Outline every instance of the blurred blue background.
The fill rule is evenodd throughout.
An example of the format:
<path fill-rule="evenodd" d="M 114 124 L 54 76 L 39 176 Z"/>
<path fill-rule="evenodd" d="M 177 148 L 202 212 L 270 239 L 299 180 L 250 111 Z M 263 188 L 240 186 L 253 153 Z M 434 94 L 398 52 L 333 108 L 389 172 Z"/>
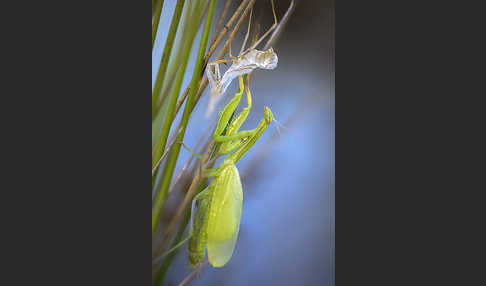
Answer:
<path fill-rule="evenodd" d="M 241 130 L 253 129 L 262 118 L 264 106 L 270 107 L 275 117 L 284 127 L 277 128 L 277 123 L 271 125 L 256 144 L 237 165 L 242 178 L 244 197 L 240 232 L 233 257 L 225 267 L 218 269 L 207 266 L 190 285 L 334 285 L 334 72 L 332 8 L 329 0 L 321 1 L 297 1 L 295 9 L 278 41 L 272 46 L 280 59 L 276 70 L 258 70 L 254 72 L 250 83 L 253 99 L 253 108 Z M 208 103 L 209 89 L 205 90 L 190 120 L 184 141 L 189 146 L 194 147 L 209 125 L 214 126 L 217 114 L 208 119 L 203 116 Z M 154 81 L 175 3 L 165 0 L 153 54 L 152 71 Z M 190 271 L 185 246 L 177 255 L 167 275 L 163 285 L 177 285 Z M 260 21 L 262 32 L 272 25 L 272 18 L 270 1 L 256 1 L 253 18 Z M 291 1 L 276 1 L 277 17 L 281 19 Z M 226 101 L 220 102 L 218 111 L 237 90 L 236 79 L 225 94 Z M 237 54 L 247 25 L 246 20 L 238 39 L 232 46 L 233 54 Z M 182 149 L 180 162 L 177 166 L 176 174 L 190 154 Z M 194 48 L 187 69 L 192 70 L 196 56 Z M 215 15 L 220 15 L 224 1 L 217 1 Z M 237 1 L 230 6 L 229 16 L 241 1 Z M 190 73 L 186 72 L 183 87 L 190 81 Z M 200 32 L 193 46 L 198 47 L 200 40 Z M 215 16 L 213 28 L 218 20 Z"/>

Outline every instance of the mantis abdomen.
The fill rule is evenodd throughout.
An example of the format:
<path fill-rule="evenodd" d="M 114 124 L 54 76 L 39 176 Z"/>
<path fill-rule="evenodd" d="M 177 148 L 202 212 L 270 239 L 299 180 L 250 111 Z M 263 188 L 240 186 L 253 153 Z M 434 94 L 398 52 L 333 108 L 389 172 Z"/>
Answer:
<path fill-rule="evenodd" d="M 193 269 L 203 261 L 205 256 L 205 252 L 207 240 L 207 235 L 208 215 L 209 209 L 210 197 L 204 198 L 199 201 L 199 205 L 194 219 L 193 230 L 192 236 L 189 241 L 188 253 L 190 264 L 191 269 Z"/>

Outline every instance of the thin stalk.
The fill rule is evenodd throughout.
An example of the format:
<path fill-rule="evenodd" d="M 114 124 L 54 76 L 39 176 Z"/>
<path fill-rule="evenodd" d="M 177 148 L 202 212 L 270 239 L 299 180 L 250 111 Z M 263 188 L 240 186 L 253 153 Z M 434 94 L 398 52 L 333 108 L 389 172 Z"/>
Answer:
<path fill-rule="evenodd" d="M 268 49 L 271 45 L 277 41 L 284 27 L 286 26 L 287 22 L 295 7 L 295 2 L 296 1 L 292 0 L 289 6 L 289 7 L 275 29 L 270 37 L 264 47 L 264 50 Z"/>
<path fill-rule="evenodd" d="M 168 63 L 176 33 L 180 20 L 181 15 L 185 0 L 178 0 L 174 12 L 169 30 L 161 60 L 156 78 L 152 95 L 152 118 L 156 117 L 155 116 L 155 106 L 157 105 L 160 94 Z M 155 38 L 154 33 L 154 28 L 152 31 L 152 36 L 153 43 Z M 189 14 L 189 8 L 188 11 Z"/>
<path fill-rule="evenodd" d="M 212 47 L 217 37 L 221 26 L 225 16 L 228 10 L 231 0 L 226 0 L 223 10 L 223 11 L 219 18 L 218 23 L 214 31 L 215 31 L 213 38 L 211 41 L 210 47 Z"/>
<path fill-rule="evenodd" d="M 181 132 L 179 133 L 177 141 L 183 142 L 186 128 L 193 105 L 193 100 L 198 89 L 198 81 L 203 65 L 204 55 L 206 50 L 210 28 L 214 12 L 215 0 L 211 0 L 204 29 L 202 36 L 197 59 L 191 82 L 191 87 L 184 112 L 181 121 Z M 162 185 L 160 190 L 157 194 L 157 197 L 154 205 L 154 209 L 152 217 L 152 237 L 155 233 L 156 227 L 158 224 L 161 212 L 165 202 L 165 197 L 171 181 L 180 150 L 181 146 L 180 144 L 175 144 L 169 153 L 162 177 Z M 172 114 L 167 118 L 172 119 Z"/>
<path fill-rule="evenodd" d="M 202 264 L 196 269 L 191 272 L 178 286 L 186 286 L 195 278 L 198 273 L 200 273 L 205 266 L 208 265 L 209 262 L 207 261 Z"/>
<path fill-rule="evenodd" d="M 159 0 L 156 6 L 155 13 L 152 23 L 152 49 L 153 51 L 154 43 L 160 19 L 160 17 L 164 1 L 165 0 Z M 154 0 L 152 0 L 152 10 L 154 7 Z"/>
<path fill-rule="evenodd" d="M 208 54 L 208 55 L 212 55 L 212 54 L 216 48 L 216 46 L 222 39 L 232 24 L 236 19 L 241 12 L 244 7 L 246 3 L 250 2 L 246 8 L 243 14 L 238 21 L 228 39 L 225 43 L 222 51 L 226 51 L 223 53 L 220 52 L 220 55 L 224 56 L 224 55 L 228 49 L 230 42 L 233 40 L 234 36 L 239 29 L 239 27 L 248 14 L 250 9 L 253 7 L 255 0 L 244 0 L 237 9 L 234 14 L 225 26 L 215 42 L 215 45 L 212 45 Z M 205 57 L 205 64 L 209 63 L 209 57 Z"/>

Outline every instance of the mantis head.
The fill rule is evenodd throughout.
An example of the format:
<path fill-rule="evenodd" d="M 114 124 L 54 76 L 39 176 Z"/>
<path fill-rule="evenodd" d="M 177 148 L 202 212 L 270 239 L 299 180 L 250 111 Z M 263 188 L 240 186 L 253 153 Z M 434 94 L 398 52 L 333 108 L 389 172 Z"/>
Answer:
<path fill-rule="evenodd" d="M 211 86 L 210 91 L 211 97 L 216 97 L 222 94 L 223 93 L 222 89 L 222 85 L 218 82 Z"/>
<path fill-rule="evenodd" d="M 274 120 L 274 118 L 273 114 L 269 108 L 265 106 L 264 109 L 264 115 L 265 121 L 268 125 L 269 124 Z"/>
<path fill-rule="evenodd" d="M 212 65 L 208 65 L 206 68 L 206 73 L 210 86 L 210 92 L 213 97 L 219 95 L 223 93 L 222 89 L 221 76 L 219 71 L 219 67 L 215 64 L 215 72 L 212 72 L 210 68 L 211 66 Z"/>

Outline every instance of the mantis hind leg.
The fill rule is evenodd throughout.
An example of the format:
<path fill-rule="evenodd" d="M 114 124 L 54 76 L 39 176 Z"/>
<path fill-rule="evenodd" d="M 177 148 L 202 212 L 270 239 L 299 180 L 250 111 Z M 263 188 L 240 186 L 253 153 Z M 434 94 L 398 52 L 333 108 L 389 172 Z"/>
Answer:
<path fill-rule="evenodd" d="M 194 156 L 195 156 L 202 162 L 203 160 L 202 155 L 192 150 L 182 142 L 177 142 L 182 145 L 182 147 L 188 151 Z"/>
<path fill-rule="evenodd" d="M 190 227 L 190 231 L 192 234 L 193 230 L 194 217 L 195 213 L 194 211 L 195 209 L 195 203 L 200 200 L 208 199 L 211 197 L 212 193 L 212 188 L 211 183 L 209 186 L 195 196 L 194 197 L 191 206 L 191 210 Z"/>

